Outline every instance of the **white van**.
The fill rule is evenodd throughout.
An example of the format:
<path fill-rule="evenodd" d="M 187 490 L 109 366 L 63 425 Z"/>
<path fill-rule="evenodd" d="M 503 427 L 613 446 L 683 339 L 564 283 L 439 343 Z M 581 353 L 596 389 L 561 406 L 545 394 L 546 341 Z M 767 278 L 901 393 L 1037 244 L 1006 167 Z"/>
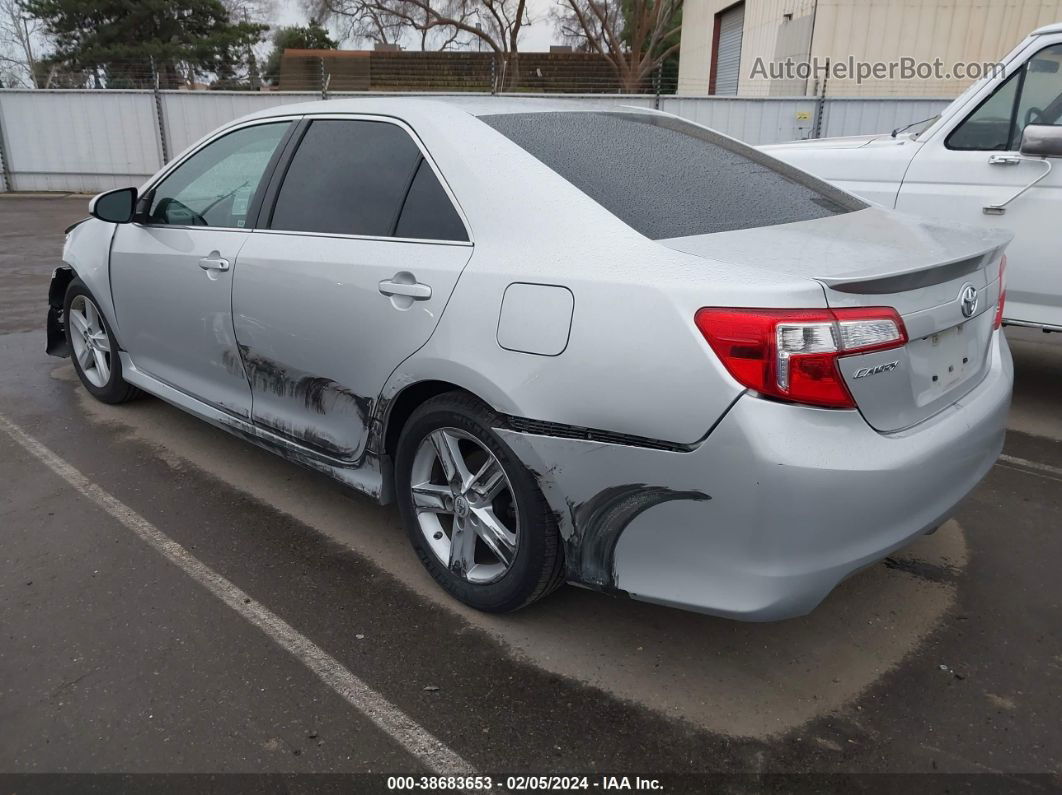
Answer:
<path fill-rule="evenodd" d="M 1062 164 L 1053 159 L 1062 157 L 1062 22 L 1037 29 L 1004 59 L 1005 71 L 975 83 L 919 132 L 898 132 L 864 136 L 803 141 L 761 147 L 769 153 L 876 203 L 910 213 L 944 220 L 1003 228 L 1016 233 L 1007 255 L 1005 323 L 1062 332 Z"/>

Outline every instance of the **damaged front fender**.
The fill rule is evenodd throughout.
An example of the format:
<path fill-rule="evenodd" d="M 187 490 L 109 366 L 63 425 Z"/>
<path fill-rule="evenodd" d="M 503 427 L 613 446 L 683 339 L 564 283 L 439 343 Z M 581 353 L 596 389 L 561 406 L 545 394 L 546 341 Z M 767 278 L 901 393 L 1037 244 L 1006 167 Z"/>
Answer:
<path fill-rule="evenodd" d="M 68 286 L 76 275 L 71 267 L 65 265 L 56 268 L 53 272 L 48 295 L 48 308 L 46 322 L 47 339 L 46 344 L 46 354 L 62 358 L 70 357 L 71 352 L 66 333 L 64 312 L 65 298 Z"/>

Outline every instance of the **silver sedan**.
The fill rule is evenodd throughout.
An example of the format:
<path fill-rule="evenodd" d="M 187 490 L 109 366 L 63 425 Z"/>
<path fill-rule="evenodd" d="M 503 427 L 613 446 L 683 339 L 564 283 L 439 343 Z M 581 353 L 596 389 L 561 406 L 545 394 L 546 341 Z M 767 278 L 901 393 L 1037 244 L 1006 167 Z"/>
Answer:
<path fill-rule="evenodd" d="M 1001 449 L 1013 374 L 1001 327 L 1006 235 L 923 223 L 871 205 L 723 135 L 674 117 L 643 110 L 486 98 L 477 100 L 355 99 L 285 106 L 238 120 L 202 139 L 142 186 L 101 193 L 90 204 L 91 217 L 71 229 L 49 295 L 48 352 L 70 356 L 86 390 L 114 404 L 148 393 L 386 503 L 397 502 L 413 547 L 432 577 L 455 598 L 484 611 L 515 611 L 566 582 L 634 598 L 745 619 L 769 620 L 807 613 L 845 577 L 939 525 L 988 470 Z"/>

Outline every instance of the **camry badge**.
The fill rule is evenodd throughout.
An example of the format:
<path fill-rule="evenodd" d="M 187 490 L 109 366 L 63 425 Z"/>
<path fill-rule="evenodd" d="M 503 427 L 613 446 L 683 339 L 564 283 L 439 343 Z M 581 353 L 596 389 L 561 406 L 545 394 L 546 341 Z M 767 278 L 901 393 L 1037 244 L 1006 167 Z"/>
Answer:
<path fill-rule="evenodd" d="M 861 368 L 854 373 L 854 379 L 860 379 L 869 376 L 892 371 L 898 368 L 900 361 L 892 361 L 890 362 L 881 364 L 871 367 Z"/>
<path fill-rule="evenodd" d="M 966 283 L 960 291 L 959 298 L 960 307 L 963 317 L 970 318 L 975 312 L 978 305 L 978 293 L 976 288 L 972 285 Z"/>

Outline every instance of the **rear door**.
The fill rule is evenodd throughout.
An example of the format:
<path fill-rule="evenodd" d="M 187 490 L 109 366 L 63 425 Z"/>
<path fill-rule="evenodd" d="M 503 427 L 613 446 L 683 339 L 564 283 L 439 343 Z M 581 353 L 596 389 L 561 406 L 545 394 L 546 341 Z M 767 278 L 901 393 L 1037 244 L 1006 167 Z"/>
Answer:
<path fill-rule="evenodd" d="M 279 168 L 271 190 L 270 210 L 241 250 L 233 294 L 235 332 L 251 387 L 253 421 L 323 455 L 346 461 L 356 460 L 364 451 L 373 405 L 392 369 L 429 339 L 472 249 L 466 226 L 438 171 L 409 128 L 392 118 L 342 116 L 309 118 L 297 134 L 302 136 L 286 169 Z"/>
<path fill-rule="evenodd" d="M 1008 76 L 985 94 L 971 111 L 958 115 L 954 123 L 934 133 L 915 156 L 905 176 L 897 198 L 896 209 L 938 219 L 1001 228 L 1016 233 L 1008 252 L 1006 318 L 1062 327 L 1062 260 L 1059 256 L 1062 234 L 1057 221 L 1062 215 L 1062 168 L 1043 159 L 1022 157 L 1018 152 L 1023 128 L 1028 124 L 1062 125 L 1062 44 L 1034 40 L 1029 46 L 1029 53 L 1014 60 Z M 988 215 L 984 208 L 1005 203 L 1005 207 Z M 1019 192 L 1039 178 L 1035 186 L 1008 202 Z"/>

